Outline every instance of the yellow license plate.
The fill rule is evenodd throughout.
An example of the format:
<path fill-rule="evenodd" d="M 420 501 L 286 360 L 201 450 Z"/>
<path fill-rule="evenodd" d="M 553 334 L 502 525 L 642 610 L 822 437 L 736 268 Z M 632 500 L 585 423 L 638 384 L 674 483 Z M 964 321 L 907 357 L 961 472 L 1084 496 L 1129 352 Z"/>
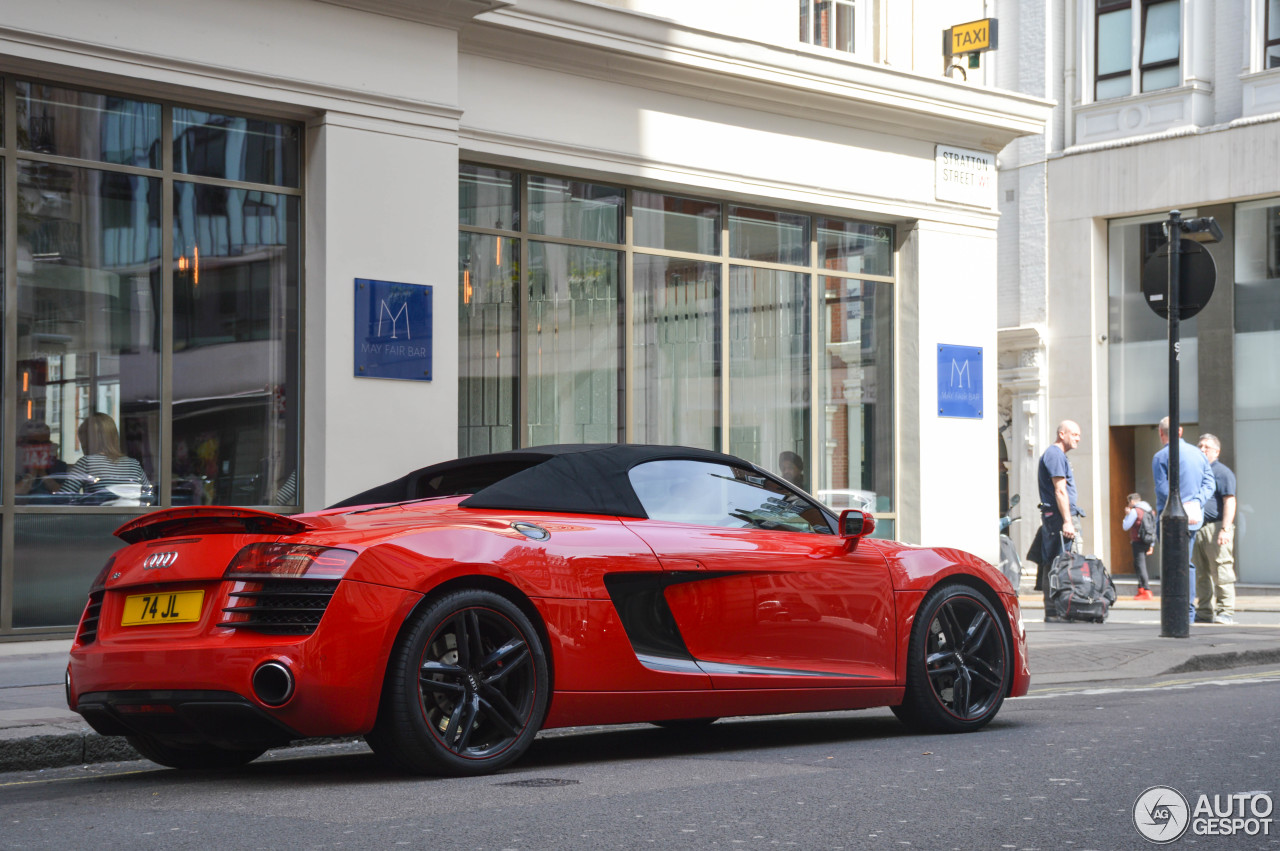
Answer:
<path fill-rule="evenodd" d="M 126 598 L 121 624 L 123 626 L 192 622 L 200 620 L 204 591 L 200 590 L 173 592 L 160 592 L 152 594 L 131 595 Z"/>

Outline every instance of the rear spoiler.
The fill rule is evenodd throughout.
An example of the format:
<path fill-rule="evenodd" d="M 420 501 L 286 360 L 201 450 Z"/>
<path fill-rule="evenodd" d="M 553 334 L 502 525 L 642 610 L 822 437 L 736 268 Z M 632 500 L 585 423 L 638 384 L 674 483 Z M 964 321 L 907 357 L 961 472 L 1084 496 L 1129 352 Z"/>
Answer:
<path fill-rule="evenodd" d="M 116 536 L 129 544 L 176 535 L 237 534 L 284 535 L 296 534 L 311 527 L 307 523 L 289 517 L 259 510 L 216 506 L 196 506 L 165 509 L 144 515 L 121 526 L 115 532 Z"/>

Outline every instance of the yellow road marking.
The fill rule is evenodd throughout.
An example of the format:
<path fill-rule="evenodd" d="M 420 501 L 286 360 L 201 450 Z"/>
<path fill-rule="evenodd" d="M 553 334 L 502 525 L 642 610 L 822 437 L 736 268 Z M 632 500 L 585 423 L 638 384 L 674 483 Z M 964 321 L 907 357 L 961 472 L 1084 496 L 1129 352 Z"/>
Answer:
<path fill-rule="evenodd" d="M 34 780 L 0 783 L 0 788 L 61 782 L 74 780 L 78 781 L 108 777 L 115 777 L 154 772 L 163 769 L 158 768 L 110 773 L 96 773 L 92 777 L 80 776 L 74 776 L 58 778 L 45 778 Z"/>

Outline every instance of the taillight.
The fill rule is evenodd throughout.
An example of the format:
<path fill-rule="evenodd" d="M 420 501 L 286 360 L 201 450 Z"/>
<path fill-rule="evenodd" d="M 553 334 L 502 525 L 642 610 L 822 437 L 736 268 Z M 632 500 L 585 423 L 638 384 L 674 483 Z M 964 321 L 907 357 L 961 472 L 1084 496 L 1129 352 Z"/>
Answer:
<path fill-rule="evenodd" d="M 338 579 L 342 578 L 357 556 L 357 552 L 312 545 L 273 543 L 258 543 L 245 546 L 236 555 L 224 573 L 224 579 L 256 579 L 287 578 Z"/>
<path fill-rule="evenodd" d="M 115 557 L 113 554 L 107 561 L 94 580 L 89 590 L 89 594 L 91 595 L 99 591 L 105 590 L 105 582 L 114 563 Z"/>

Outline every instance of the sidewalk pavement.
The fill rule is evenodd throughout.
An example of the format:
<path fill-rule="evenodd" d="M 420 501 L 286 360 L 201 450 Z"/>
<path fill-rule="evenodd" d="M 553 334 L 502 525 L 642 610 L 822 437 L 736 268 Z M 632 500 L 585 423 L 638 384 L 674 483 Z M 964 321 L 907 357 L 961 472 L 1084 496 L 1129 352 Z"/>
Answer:
<path fill-rule="evenodd" d="M 1044 624 L 1041 597 L 1025 578 L 1020 599 L 1028 634 L 1033 694 L 1085 683 L 1108 682 L 1257 665 L 1280 665 L 1280 588 L 1238 588 L 1237 613 L 1248 613 L 1249 625 L 1194 625 L 1186 639 L 1160 638 L 1160 600 L 1134 602 L 1134 585 L 1123 580 L 1117 583 L 1120 596 L 1113 611 L 1148 611 L 1152 618 L 1146 623 L 1123 622 L 1114 616 L 1102 625 L 1077 623 Z M 63 680 L 70 640 L 0 642 L 0 772 L 38 769 L 140 758 L 122 737 L 101 737 L 65 706 Z"/>

